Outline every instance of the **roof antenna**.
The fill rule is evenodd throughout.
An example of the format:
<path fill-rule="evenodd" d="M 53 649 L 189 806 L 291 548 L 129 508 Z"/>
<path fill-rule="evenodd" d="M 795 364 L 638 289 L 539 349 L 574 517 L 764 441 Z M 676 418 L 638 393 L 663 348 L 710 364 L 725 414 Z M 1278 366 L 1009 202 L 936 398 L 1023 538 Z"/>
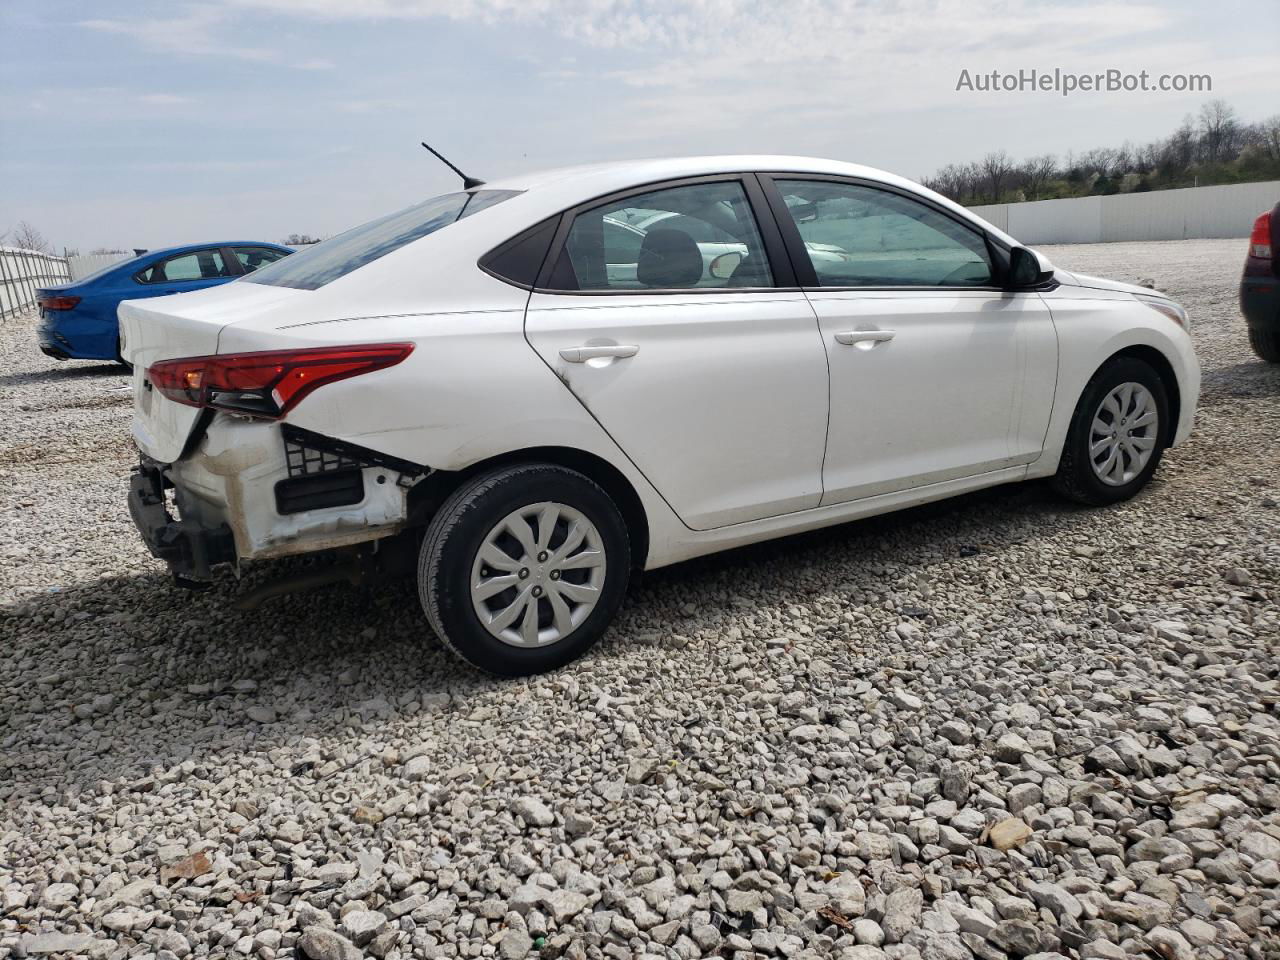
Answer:
<path fill-rule="evenodd" d="M 465 190 L 470 190 L 484 185 L 485 181 L 468 176 L 436 150 L 425 142 L 421 142 L 422 146 L 462 178 Z"/>

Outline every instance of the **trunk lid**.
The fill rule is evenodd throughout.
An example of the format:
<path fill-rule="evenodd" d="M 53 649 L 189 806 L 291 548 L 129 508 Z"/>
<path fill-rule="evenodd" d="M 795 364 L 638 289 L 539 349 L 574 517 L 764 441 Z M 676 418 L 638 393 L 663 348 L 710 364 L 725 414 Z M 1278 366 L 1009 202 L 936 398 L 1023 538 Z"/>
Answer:
<path fill-rule="evenodd" d="M 121 301 L 118 310 L 122 357 L 133 366 L 134 409 L 133 436 L 141 452 L 164 464 L 179 459 L 202 413 L 199 409 L 172 401 L 152 388 L 147 375 L 149 366 L 161 360 L 216 354 L 221 331 L 230 324 L 251 319 L 289 300 L 306 295 L 305 291 L 247 283 L 232 283 L 193 292 L 143 300 Z"/>

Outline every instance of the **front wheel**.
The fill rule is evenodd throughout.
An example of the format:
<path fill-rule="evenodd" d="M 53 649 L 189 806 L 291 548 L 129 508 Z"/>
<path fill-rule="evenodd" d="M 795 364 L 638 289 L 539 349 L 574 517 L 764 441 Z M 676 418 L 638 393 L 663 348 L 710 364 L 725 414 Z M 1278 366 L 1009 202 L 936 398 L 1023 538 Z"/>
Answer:
<path fill-rule="evenodd" d="M 1172 431 L 1167 394 L 1159 374 L 1148 364 L 1131 356 L 1111 360 L 1094 375 L 1082 394 L 1071 423 L 1054 485 L 1061 494 L 1084 504 L 1103 505 L 1129 499 L 1147 484 L 1159 463 Z"/>
<path fill-rule="evenodd" d="M 630 574 L 630 548 L 626 526 L 614 502 L 600 486 L 578 472 L 552 464 L 521 464 L 497 469 L 468 480 L 444 503 L 429 526 L 419 555 L 418 582 L 421 602 L 434 631 L 458 655 L 483 671 L 506 676 L 523 676 L 557 668 L 580 656 L 603 634 L 621 604 Z"/>

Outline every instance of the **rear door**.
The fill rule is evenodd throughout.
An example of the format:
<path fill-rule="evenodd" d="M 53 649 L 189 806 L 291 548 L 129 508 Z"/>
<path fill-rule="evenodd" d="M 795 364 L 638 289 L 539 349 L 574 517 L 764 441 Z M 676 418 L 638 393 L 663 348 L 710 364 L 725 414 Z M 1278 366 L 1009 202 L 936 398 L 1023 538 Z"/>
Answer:
<path fill-rule="evenodd" d="M 780 174 L 763 180 L 818 318 L 830 365 L 831 415 L 824 469 L 824 505 L 963 478 L 1030 462 L 1041 455 L 1056 384 L 1057 339 L 1049 311 L 1037 293 L 1004 291 L 998 282 L 999 267 L 982 232 L 923 199 L 880 184 Z"/>
<path fill-rule="evenodd" d="M 690 527 L 707 529 L 815 507 L 821 499 L 821 469 L 827 417 L 827 364 L 813 310 L 796 286 L 787 260 L 754 178 L 727 176 L 670 182 L 593 202 L 564 216 L 526 315 L 528 341 Z"/>

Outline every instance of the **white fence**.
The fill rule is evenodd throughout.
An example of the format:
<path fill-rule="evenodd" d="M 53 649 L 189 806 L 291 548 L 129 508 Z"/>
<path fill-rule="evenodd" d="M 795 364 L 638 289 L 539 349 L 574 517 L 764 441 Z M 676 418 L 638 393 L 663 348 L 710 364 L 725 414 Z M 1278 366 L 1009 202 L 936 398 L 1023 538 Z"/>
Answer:
<path fill-rule="evenodd" d="M 1253 220 L 1280 201 L 1280 180 L 1251 183 L 1038 201 L 972 206 L 970 210 L 1024 243 L 1084 243 L 1202 238 L 1248 238 Z"/>
<path fill-rule="evenodd" d="M 77 281 L 108 266 L 132 258 L 133 254 L 127 253 L 111 253 L 109 254 L 100 254 L 78 255 L 68 257 L 71 281 Z"/>
<path fill-rule="evenodd" d="M 70 277 L 67 259 L 42 252 L 11 247 L 0 247 L 0 320 L 22 312 L 34 304 L 37 289 L 43 286 L 69 281 Z"/>

